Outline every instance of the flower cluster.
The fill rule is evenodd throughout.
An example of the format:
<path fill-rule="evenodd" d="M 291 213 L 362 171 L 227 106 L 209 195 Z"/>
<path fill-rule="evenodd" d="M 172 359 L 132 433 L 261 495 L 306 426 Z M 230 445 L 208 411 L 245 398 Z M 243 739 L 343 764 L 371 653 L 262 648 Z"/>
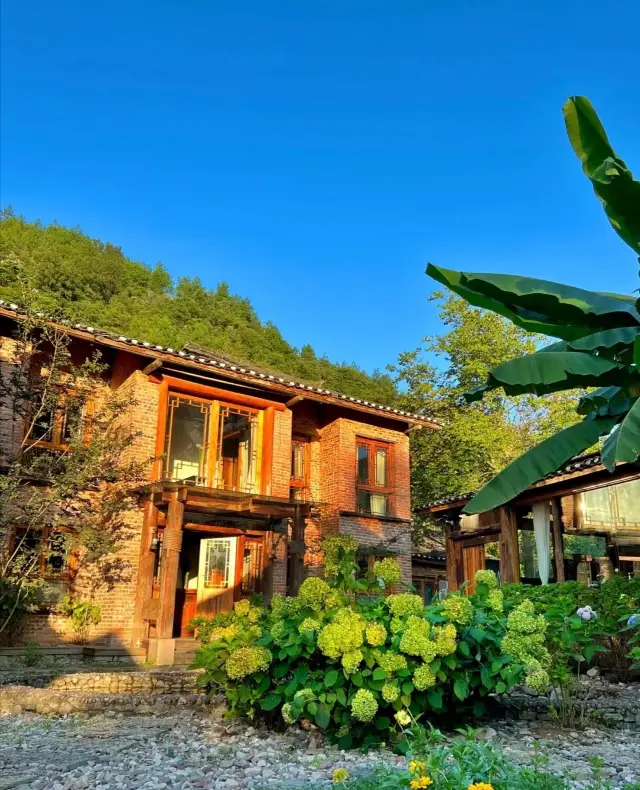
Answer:
<path fill-rule="evenodd" d="M 383 645 L 387 636 L 387 632 L 385 626 L 381 623 L 373 621 L 367 623 L 365 630 L 365 637 L 367 644 L 376 647 Z"/>
<path fill-rule="evenodd" d="M 487 604 L 490 609 L 497 613 L 502 613 L 504 604 L 503 597 L 503 591 L 499 589 L 495 589 L 490 591 L 487 597 Z"/>
<path fill-rule="evenodd" d="M 420 596 L 408 593 L 402 593 L 400 594 L 391 595 L 386 598 L 386 604 L 394 617 L 403 617 L 410 614 L 418 616 L 422 616 L 424 612 L 424 603 Z"/>
<path fill-rule="evenodd" d="M 292 597 L 284 597 L 279 594 L 275 594 L 272 598 L 271 605 L 272 616 L 277 619 L 283 619 L 287 617 L 295 616 L 298 612 L 300 607 L 300 602 L 298 598 Z"/>
<path fill-rule="evenodd" d="M 362 652 L 357 649 L 344 654 L 343 654 L 341 662 L 345 672 L 348 675 L 354 674 L 358 669 L 364 657 Z"/>
<path fill-rule="evenodd" d="M 347 781 L 349 778 L 349 774 L 347 770 L 343 768 L 338 768 L 333 771 L 332 778 L 333 784 L 338 784 Z"/>
<path fill-rule="evenodd" d="M 346 653 L 356 650 L 363 645 L 365 622 L 359 615 L 349 608 L 345 608 L 338 611 L 331 623 L 323 627 L 318 636 L 317 644 L 322 653 L 330 658 L 338 658 Z"/>
<path fill-rule="evenodd" d="M 588 621 L 593 620 L 597 618 L 597 614 L 589 605 L 583 607 L 577 608 L 576 614 L 584 621 Z"/>
<path fill-rule="evenodd" d="M 425 764 L 421 761 L 415 760 L 410 760 L 408 767 L 409 773 L 412 775 L 422 775 L 426 772 L 426 768 Z"/>
<path fill-rule="evenodd" d="M 252 607 L 249 611 L 247 616 L 250 623 L 255 624 L 259 621 L 261 614 L 261 610 L 256 607 Z"/>
<path fill-rule="evenodd" d="M 443 615 L 447 620 L 464 625 L 468 624 L 471 620 L 473 613 L 473 607 L 469 598 L 463 595 L 450 595 L 443 601 Z"/>
<path fill-rule="evenodd" d="M 214 628 L 211 632 L 211 639 L 220 639 L 229 640 L 233 638 L 239 634 L 240 630 L 237 625 L 234 624 L 226 627 L 222 627 Z"/>
<path fill-rule="evenodd" d="M 543 691 L 549 686 L 549 677 L 547 671 L 550 659 L 548 651 L 544 645 L 547 624 L 542 615 L 536 615 L 533 603 L 528 600 L 520 604 L 507 618 L 507 632 L 502 641 L 501 648 L 503 653 L 510 656 L 525 665 L 527 672 L 526 682 L 537 691 Z"/>
<path fill-rule="evenodd" d="M 457 634 L 455 626 L 450 622 L 444 626 L 438 626 L 433 629 L 433 639 L 437 656 L 445 656 L 455 653 L 457 646 L 456 638 Z"/>
<path fill-rule="evenodd" d="M 629 617 L 627 621 L 627 625 L 634 627 L 636 626 L 640 626 L 640 614 L 634 614 Z"/>
<path fill-rule="evenodd" d="M 305 618 L 301 623 L 298 629 L 300 633 L 309 632 L 313 632 L 319 629 L 321 625 L 319 621 L 312 618 Z"/>
<path fill-rule="evenodd" d="M 317 611 L 321 609 L 327 596 L 330 592 L 330 587 L 324 580 L 318 577 L 309 577 L 302 582 L 299 592 L 299 597 L 303 604 L 312 608 Z"/>
<path fill-rule="evenodd" d="M 493 790 L 493 786 L 491 784 L 482 782 L 478 782 L 468 786 L 468 790 Z"/>
<path fill-rule="evenodd" d="M 417 779 L 411 780 L 409 786 L 413 790 L 422 790 L 429 787 L 432 783 L 432 779 L 427 776 L 422 776 Z"/>
<path fill-rule="evenodd" d="M 382 580 L 385 586 L 399 583 L 402 579 L 402 572 L 396 560 L 390 557 L 374 562 L 373 568 L 373 572 L 376 577 Z"/>
<path fill-rule="evenodd" d="M 376 650 L 374 653 L 374 657 L 377 663 L 381 668 L 390 673 L 405 669 L 407 668 L 407 661 L 405 656 L 391 651 L 385 652 Z"/>
<path fill-rule="evenodd" d="M 432 688 L 435 684 L 437 679 L 435 675 L 427 664 L 423 664 L 416 668 L 413 674 L 413 682 L 415 687 L 419 690 L 425 690 L 428 688 Z"/>
<path fill-rule="evenodd" d="M 397 712 L 394 717 L 398 723 L 402 726 L 408 726 L 411 722 L 411 718 L 409 714 L 404 710 Z"/>
<path fill-rule="evenodd" d="M 244 616 L 248 615 L 251 609 L 251 603 L 247 600 L 239 600 L 234 605 L 234 610 L 236 615 L 240 616 Z"/>
<path fill-rule="evenodd" d="M 228 677 L 233 680 L 238 680 L 256 672 L 266 670 L 272 660 L 272 656 L 269 650 L 263 647 L 241 647 L 230 655 L 225 664 L 225 670 Z"/>
<path fill-rule="evenodd" d="M 378 704 L 372 692 L 366 689 L 359 689 L 354 696 L 351 702 L 352 715 L 354 719 L 363 722 L 371 722 L 375 716 L 378 709 Z"/>
<path fill-rule="evenodd" d="M 400 695 L 400 690 L 398 686 L 394 683 L 385 683 L 382 689 L 381 693 L 382 697 L 385 702 L 390 703 L 394 702 Z"/>
<path fill-rule="evenodd" d="M 293 706 L 289 703 L 285 703 L 282 707 L 282 711 L 281 711 L 283 719 L 287 724 L 293 724 L 297 719 L 294 712 Z"/>
<path fill-rule="evenodd" d="M 498 588 L 498 580 L 494 571 L 490 570 L 478 570 L 475 575 L 475 580 L 477 585 L 484 585 L 491 590 L 494 590 Z"/>
<path fill-rule="evenodd" d="M 325 557 L 325 577 L 330 578 L 337 575 L 340 567 L 339 555 L 341 551 L 355 554 L 359 545 L 356 540 L 348 535 L 338 534 L 331 535 L 323 540 L 322 547 Z"/>
<path fill-rule="evenodd" d="M 414 615 L 410 615 L 407 621 L 399 646 L 400 650 L 407 655 L 422 657 L 424 661 L 428 663 L 434 659 L 436 655 L 436 643 L 430 640 L 430 625 L 428 621 L 420 617 Z"/>
<path fill-rule="evenodd" d="M 278 620 L 271 626 L 270 634 L 274 641 L 276 645 L 281 646 L 287 629 L 285 622 L 282 620 Z"/>

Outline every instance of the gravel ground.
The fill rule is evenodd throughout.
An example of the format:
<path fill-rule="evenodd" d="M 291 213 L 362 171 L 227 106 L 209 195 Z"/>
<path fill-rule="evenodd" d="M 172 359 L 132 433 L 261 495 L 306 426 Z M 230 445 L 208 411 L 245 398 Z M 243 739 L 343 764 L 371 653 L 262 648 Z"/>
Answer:
<path fill-rule="evenodd" d="M 109 790 L 137 788 L 183 790 L 208 789 L 279 790 L 304 787 L 310 790 L 329 786 L 332 769 L 343 766 L 353 775 L 371 772 L 379 762 L 402 764 L 402 759 L 384 750 L 367 756 L 355 751 L 344 753 L 322 743 L 317 737 L 293 728 L 285 734 L 268 733 L 239 722 L 222 721 L 207 713 L 186 711 L 180 714 L 129 716 L 120 714 L 76 715 L 54 718 L 28 713 L 0 717 L 0 790 L 31 789 L 36 790 Z M 529 764 L 537 744 L 547 750 L 550 771 L 575 776 L 575 788 L 582 787 L 589 772 L 587 758 L 593 754 L 605 759 L 605 772 L 616 786 L 640 779 L 640 733 L 611 730 L 561 733 L 544 725 L 500 722 L 487 729 L 483 736 L 506 749 L 516 763 Z"/>

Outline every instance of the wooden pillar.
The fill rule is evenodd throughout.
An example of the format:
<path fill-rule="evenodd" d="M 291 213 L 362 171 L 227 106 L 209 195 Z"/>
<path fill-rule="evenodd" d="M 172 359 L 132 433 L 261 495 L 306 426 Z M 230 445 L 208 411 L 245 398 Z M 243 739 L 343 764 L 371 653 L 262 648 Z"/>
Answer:
<path fill-rule="evenodd" d="M 180 492 L 171 492 L 167 514 L 166 524 L 163 537 L 161 572 L 159 596 L 160 603 L 156 628 L 156 638 L 161 639 L 172 638 L 174 619 L 176 592 L 179 567 L 179 559 L 182 541 L 182 533 L 184 510 L 184 501 Z"/>
<path fill-rule="evenodd" d="M 292 526 L 291 541 L 289 545 L 289 568 L 288 591 L 290 596 L 295 596 L 299 593 L 300 586 L 303 580 L 304 568 L 305 539 L 306 519 L 303 513 L 303 508 L 301 504 L 296 504 Z"/>
<path fill-rule="evenodd" d="M 139 557 L 134 614 L 131 643 L 133 647 L 139 646 L 148 635 L 148 623 L 144 618 L 145 604 L 152 599 L 153 585 L 153 576 L 156 556 L 151 544 L 156 530 L 158 511 L 152 494 L 150 495 L 144 506 L 144 514 Z"/>
<path fill-rule="evenodd" d="M 565 581 L 564 549 L 563 538 L 562 511 L 562 507 L 560 498 L 555 498 L 551 500 L 552 518 L 552 533 L 554 560 L 556 573 L 556 581 L 560 583 Z"/>
<path fill-rule="evenodd" d="M 516 516 L 515 510 L 511 507 L 507 506 L 500 507 L 500 570 L 501 580 L 503 584 L 518 582 L 520 581 L 518 535 Z"/>
<path fill-rule="evenodd" d="M 463 553 L 462 544 L 462 540 L 455 540 L 447 536 L 446 541 L 446 561 L 448 588 L 448 592 L 453 592 L 459 589 L 464 580 Z"/>

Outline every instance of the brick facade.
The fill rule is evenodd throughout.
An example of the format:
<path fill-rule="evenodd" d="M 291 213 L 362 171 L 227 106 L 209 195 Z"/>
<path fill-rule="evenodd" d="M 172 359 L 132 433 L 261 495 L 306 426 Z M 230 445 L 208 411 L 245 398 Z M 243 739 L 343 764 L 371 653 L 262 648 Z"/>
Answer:
<path fill-rule="evenodd" d="M 376 548 L 396 554 L 406 580 L 411 579 L 409 447 L 405 421 L 396 422 L 382 415 L 360 413 L 346 405 L 339 408 L 298 397 L 285 405 L 266 388 L 257 394 L 266 402 L 263 423 L 267 427 L 261 440 L 262 454 L 267 453 L 261 467 L 261 494 L 288 501 L 290 494 L 292 437 L 302 437 L 307 443 L 307 465 L 308 485 L 304 500 L 314 504 L 306 521 L 306 574 L 322 573 L 321 541 L 327 535 L 338 532 L 351 535 L 374 553 Z M 126 646 L 131 644 L 132 634 L 140 632 L 134 621 L 140 610 L 139 567 L 149 545 L 142 545 L 142 536 L 152 534 L 144 531 L 144 498 L 141 494 L 138 505 L 126 514 L 129 535 L 118 556 L 129 570 L 127 576 L 110 587 L 94 584 L 94 569 L 82 563 L 71 585 L 71 592 L 79 597 L 90 596 L 101 606 L 101 623 L 92 631 L 93 640 Z M 109 385 L 133 400 L 133 405 L 127 417 L 139 434 L 130 451 L 134 461 L 145 462 L 162 452 L 164 437 L 157 434 L 164 427 L 158 413 L 165 409 L 162 393 L 163 372 L 145 372 L 149 360 L 130 352 L 119 351 L 109 357 L 110 370 Z M 390 468 L 393 485 L 389 518 L 382 518 L 356 513 L 356 442 L 359 437 L 388 443 L 390 450 Z M 268 599 L 272 593 L 287 594 L 288 535 L 285 521 L 277 529 L 265 531 L 264 549 Z M 71 640 L 73 636 L 68 619 L 58 614 L 53 607 L 29 616 L 23 637 L 46 645 Z M 6 459 L 14 450 L 18 428 L 6 410 L 1 412 L 0 451 Z M 0 363 L 6 366 L 11 343 L 5 339 L 0 347 Z M 151 483 L 159 473 L 159 464 L 148 463 L 148 479 Z M 233 401 L 235 390 L 230 382 L 229 399 Z M 219 389 L 225 385 L 216 379 L 215 386 Z"/>

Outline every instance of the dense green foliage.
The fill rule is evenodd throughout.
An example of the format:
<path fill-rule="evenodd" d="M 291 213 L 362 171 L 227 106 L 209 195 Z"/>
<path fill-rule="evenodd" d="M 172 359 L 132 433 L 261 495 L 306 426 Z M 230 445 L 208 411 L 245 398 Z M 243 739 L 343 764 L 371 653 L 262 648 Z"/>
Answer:
<path fill-rule="evenodd" d="M 488 371 L 485 382 L 471 387 L 465 397 L 471 403 L 502 390 L 508 397 L 526 393 L 541 395 L 563 392 L 578 387 L 597 387 L 596 391 L 581 398 L 575 411 L 583 420 L 556 433 L 514 460 L 481 490 L 464 509 L 468 513 L 479 513 L 503 504 L 605 436 L 602 452 L 603 464 L 612 471 L 619 462 L 635 461 L 640 455 L 640 301 L 633 297 L 591 291 L 523 276 L 459 272 L 428 265 L 428 274 L 476 307 L 488 309 L 510 320 L 516 326 L 561 340 L 546 347 L 502 363 Z M 613 150 L 592 105 L 583 97 L 574 97 L 565 104 L 564 111 L 569 138 L 614 229 L 637 254 L 640 249 L 640 184 Z"/>
<path fill-rule="evenodd" d="M 110 331 L 176 348 L 188 343 L 198 344 L 224 355 L 267 367 L 330 389 L 384 404 L 392 404 L 397 394 L 392 380 L 385 374 L 368 375 L 352 364 L 334 364 L 324 357 L 318 357 L 308 344 L 299 351 L 286 342 L 273 324 L 261 322 L 248 300 L 231 293 L 223 281 L 214 290 L 207 289 L 198 278 L 182 277 L 175 282 L 161 263 L 151 267 L 128 258 L 119 247 L 90 238 L 79 230 L 27 221 L 6 210 L 0 216 L 0 298 L 18 301 L 22 295 L 15 264 L 19 262 L 38 293 L 40 304 L 49 310 L 61 310 L 71 317 Z"/>
<path fill-rule="evenodd" d="M 232 622 L 227 618 L 205 638 L 214 638 L 198 651 L 196 665 L 205 669 L 204 681 L 225 694 L 232 713 L 289 724 L 309 718 L 343 748 L 362 743 L 367 749 L 384 741 L 405 752 L 411 747 L 406 727 L 420 716 L 483 714 L 488 694 L 505 692 L 524 677 L 527 666 L 501 651 L 501 643 L 508 631 L 495 575 L 480 578 L 475 596 L 453 595 L 426 608 L 420 597 L 407 592 L 382 597 L 380 579 L 370 574 L 362 580 L 354 580 L 355 547 L 349 538 L 336 537 L 331 548 L 338 560 L 327 563 L 334 570 L 327 581 L 313 577 L 304 582 L 296 598 L 275 597 L 269 609 L 254 607 L 247 602 L 237 603 Z"/>

